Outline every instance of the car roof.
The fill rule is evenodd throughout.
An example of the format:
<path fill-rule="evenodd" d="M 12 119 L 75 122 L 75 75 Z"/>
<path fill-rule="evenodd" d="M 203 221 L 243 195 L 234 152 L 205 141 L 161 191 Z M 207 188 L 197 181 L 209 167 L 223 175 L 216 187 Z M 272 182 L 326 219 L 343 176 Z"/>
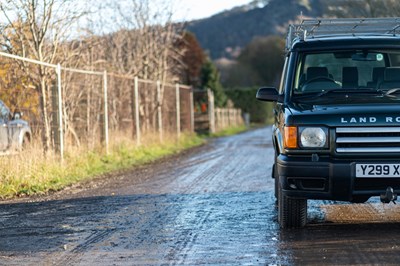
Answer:
<path fill-rule="evenodd" d="M 368 44 L 375 45 L 399 45 L 400 18 L 352 18 L 348 19 L 310 19 L 304 20 L 299 24 L 293 24 L 289 25 L 288 34 L 286 40 L 286 51 L 302 47 L 317 48 L 320 46 L 328 46 L 334 44 L 339 45 L 364 45 Z"/>
<path fill-rule="evenodd" d="M 321 37 L 322 36 L 301 40 L 295 40 L 292 45 L 290 51 L 297 50 L 337 49 L 370 48 L 380 48 L 385 49 L 392 48 L 396 48 L 400 49 L 400 36 L 331 36 Z"/>

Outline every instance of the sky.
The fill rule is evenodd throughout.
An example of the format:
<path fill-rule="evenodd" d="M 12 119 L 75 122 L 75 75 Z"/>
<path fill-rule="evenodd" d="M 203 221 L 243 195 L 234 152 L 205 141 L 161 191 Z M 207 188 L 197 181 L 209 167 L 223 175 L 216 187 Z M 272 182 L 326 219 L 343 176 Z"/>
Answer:
<path fill-rule="evenodd" d="M 234 7 L 249 3 L 252 1 L 250 0 L 175 0 L 174 17 L 174 21 L 188 21 L 208 17 L 225 10 L 228 10 Z"/>

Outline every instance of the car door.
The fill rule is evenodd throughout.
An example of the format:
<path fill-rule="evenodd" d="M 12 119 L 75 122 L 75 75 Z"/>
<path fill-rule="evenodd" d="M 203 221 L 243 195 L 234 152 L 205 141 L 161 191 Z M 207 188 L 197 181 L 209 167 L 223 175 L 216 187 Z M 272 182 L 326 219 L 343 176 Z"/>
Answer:
<path fill-rule="evenodd" d="M 9 134 L 9 130 L 8 125 L 10 112 L 8 108 L 6 107 L 2 101 L 0 101 L 0 150 L 5 150 L 8 148 L 9 144 L 9 138 L 10 140 Z"/>

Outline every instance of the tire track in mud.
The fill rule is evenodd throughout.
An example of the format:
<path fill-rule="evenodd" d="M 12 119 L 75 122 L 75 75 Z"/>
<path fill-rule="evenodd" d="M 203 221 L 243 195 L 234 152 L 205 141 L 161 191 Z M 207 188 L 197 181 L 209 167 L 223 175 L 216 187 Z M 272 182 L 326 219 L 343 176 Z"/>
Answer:
<path fill-rule="evenodd" d="M 115 211 L 110 214 L 112 217 L 105 215 L 98 220 L 96 227 L 102 228 L 107 227 L 109 228 L 96 230 L 83 239 L 79 240 L 79 244 L 70 250 L 66 250 L 57 260 L 57 265 L 70 265 L 91 264 L 90 260 L 95 258 L 96 256 L 91 257 L 94 251 L 99 250 L 106 249 L 114 245 L 122 245 L 123 239 L 115 236 L 124 235 L 132 236 L 136 245 L 141 245 L 146 239 L 151 229 L 156 227 L 156 225 L 167 213 L 171 213 L 174 206 L 170 204 L 165 204 L 164 209 L 162 204 L 163 200 L 157 201 L 155 205 L 159 207 L 157 212 L 146 212 L 145 208 L 151 210 L 154 204 L 151 200 L 151 196 L 141 195 L 137 196 L 133 196 L 115 197 L 105 204 L 110 204 L 115 205 Z M 89 225 L 87 230 L 94 230 Z M 133 215 L 138 213 L 143 214 L 139 216 Z M 113 243 L 114 239 L 118 244 Z M 108 263 L 104 263 L 103 265 L 108 265 Z M 90 254 L 88 259 L 88 254 Z"/>
<path fill-rule="evenodd" d="M 110 229 L 108 230 L 96 230 L 92 233 L 80 244 L 79 244 L 71 250 L 67 252 L 66 253 L 65 251 L 66 255 L 62 255 L 57 261 L 54 265 L 71 265 L 75 262 L 79 261 L 82 254 L 83 253 L 87 250 L 91 248 L 91 246 L 96 244 L 102 241 L 107 238 L 112 234 L 113 234 L 116 229 Z M 64 248 L 67 249 L 67 246 Z"/>
<path fill-rule="evenodd" d="M 163 259 L 169 264 L 185 264 L 186 260 L 193 256 L 192 249 L 198 240 L 210 225 L 208 220 L 214 211 L 213 206 L 215 199 L 214 195 L 204 194 L 204 188 L 214 188 L 214 193 L 227 191 L 226 187 L 230 185 L 220 186 L 215 181 L 219 179 L 225 180 L 227 176 L 234 176 L 243 165 L 238 162 L 243 160 L 246 154 L 242 153 L 239 157 L 234 156 L 235 160 L 229 160 L 227 164 L 220 164 L 227 159 L 225 154 L 236 149 L 237 145 L 233 142 L 225 144 L 219 148 L 203 167 L 197 167 L 196 171 L 192 173 L 192 168 L 182 170 L 179 165 L 177 170 L 172 171 L 171 176 L 179 176 L 170 184 L 171 190 L 183 194 L 175 194 L 172 206 L 167 201 L 163 207 L 158 204 L 157 215 L 151 218 L 149 223 L 145 223 L 135 224 L 135 227 L 148 234 L 147 238 L 139 236 L 135 237 L 135 245 L 140 246 L 152 245 L 150 239 L 158 238 L 145 228 L 151 228 L 155 231 L 159 230 L 158 225 L 160 220 L 168 216 L 168 221 L 175 221 L 183 219 L 193 226 L 189 229 L 181 228 L 176 231 L 171 241 L 166 241 L 170 245 L 173 241 L 173 244 L 167 248 Z M 187 177 L 183 172 L 190 172 L 195 182 L 188 182 L 182 188 L 176 189 L 172 188 L 177 184 Z M 76 260 L 77 264 L 87 262 L 87 256 Z M 128 235 L 133 235 L 139 232 L 134 232 L 124 229 L 123 231 Z M 165 179 L 164 175 L 160 175 L 160 179 Z M 164 261 L 160 257 L 159 262 Z M 142 262 L 146 264 L 145 258 Z M 108 238 L 113 238 L 113 236 L 108 236 Z M 70 260 L 70 257 L 65 260 L 64 261 Z M 239 179 L 238 182 L 244 182 Z M 200 205 L 202 209 L 198 209 Z M 118 231 L 114 233 L 122 233 Z M 126 229 L 126 226 L 121 227 Z"/>
<path fill-rule="evenodd" d="M 202 231 L 207 226 L 207 222 L 213 210 L 209 210 L 204 212 L 201 216 L 201 219 L 197 218 L 196 221 L 197 222 L 196 227 L 194 232 L 188 232 L 188 231 L 184 234 L 178 237 L 179 241 L 177 241 L 173 248 L 170 248 L 166 253 L 165 260 L 172 263 L 168 265 L 180 265 L 184 264 L 186 259 L 192 248 L 196 240 L 199 236 L 198 231 Z M 183 254 L 182 258 L 178 257 Z"/>
<path fill-rule="evenodd" d="M 205 189 L 209 190 L 213 186 L 207 186 L 210 180 L 219 177 L 221 172 L 228 167 L 226 158 L 226 154 L 229 150 L 229 147 L 233 145 L 230 141 L 226 141 L 220 140 L 221 143 L 215 143 L 218 149 L 212 152 L 212 156 L 208 157 L 208 154 L 206 154 L 207 160 L 202 163 L 195 165 L 191 168 L 189 168 L 186 177 L 189 177 L 192 181 L 188 185 L 184 192 L 187 193 L 202 193 Z"/>
<path fill-rule="evenodd" d="M 231 161 L 228 165 L 219 163 L 225 159 L 226 150 L 227 151 L 234 149 L 236 145 L 230 141 L 227 145 L 213 152 L 213 157 L 210 159 L 204 161 L 208 163 L 211 159 L 214 163 L 214 167 L 205 166 L 204 169 L 200 167 L 199 173 L 194 175 L 196 181 L 190 184 L 184 192 L 187 194 L 195 194 L 203 191 L 203 189 L 209 187 L 215 177 L 219 175 L 225 169 L 229 169 L 236 164 L 236 161 Z M 80 254 L 84 253 L 84 252 L 100 242 L 104 242 L 106 239 L 111 238 L 116 229 L 111 229 L 111 230 L 101 231 L 96 231 L 92 233 L 80 244 L 62 256 L 62 258 L 59 262 L 59 265 L 64 265 L 67 263 L 79 262 L 80 258 Z M 176 247 L 172 248 L 170 253 L 167 257 L 172 255 L 175 252 L 187 248 L 188 244 L 196 238 L 196 234 L 190 233 L 187 234 L 181 242 Z M 163 210 L 163 212 L 158 214 L 150 219 L 152 221 L 145 227 L 153 228 L 155 224 L 160 219 L 166 214 L 171 212 L 172 206 Z M 204 224 L 210 213 L 201 221 L 199 221 L 199 224 Z M 134 225 L 139 228 L 143 228 L 143 224 L 139 225 Z M 112 214 L 117 217 L 122 215 L 116 214 Z M 228 171 L 228 175 L 231 172 L 236 172 L 234 171 Z M 220 166 L 224 166 L 222 171 Z M 139 246 L 142 241 L 138 241 Z M 220 160 L 215 161 L 216 157 Z M 123 212 L 127 212 L 126 208 Z M 118 225 L 121 227 L 126 227 L 124 226 Z"/>
<path fill-rule="evenodd" d="M 269 154 L 257 153 L 252 153 L 253 149 L 243 149 L 244 146 L 248 146 L 252 140 L 254 144 L 261 143 L 253 140 L 260 136 L 258 132 L 252 132 L 248 135 L 255 135 L 253 136 L 247 136 L 243 141 L 243 137 L 239 135 L 232 137 L 219 139 L 215 145 L 218 147 L 216 156 L 204 161 L 204 164 L 199 164 L 192 168 L 186 170 L 192 181 L 185 191 L 187 193 L 198 193 L 229 190 L 236 191 L 240 190 L 237 184 L 240 183 L 247 184 L 246 176 L 240 174 L 241 169 L 248 169 L 248 165 L 253 161 L 257 162 L 261 161 L 256 157 L 266 158 L 266 162 Z M 260 152 L 260 145 L 256 146 L 256 150 Z M 265 143 L 265 139 L 260 141 Z M 258 165 L 258 167 L 262 167 L 264 165 Z M 271 156 L 270 161 L 274 160 Z M 265 173 L 265 177 L 269 174 Z M 203 155 L 208 157 L 208 154 Z"/>

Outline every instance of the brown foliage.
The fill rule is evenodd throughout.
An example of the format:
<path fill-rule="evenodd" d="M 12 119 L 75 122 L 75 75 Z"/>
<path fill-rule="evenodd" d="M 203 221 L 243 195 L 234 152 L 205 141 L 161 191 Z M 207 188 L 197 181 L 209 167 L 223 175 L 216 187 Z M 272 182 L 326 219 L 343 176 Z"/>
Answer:
<path fill-rule="evenodd" d="M 180 48 L 183 52 L 182 63 L 183 61 L 184 68 L 182 72 L 182 76 L 181 81 L 185 84 L 191 85 L 195 87 L 200 86 L 200 81 L 201 69 L 206 60 L 206 56 L 202 48 L 196 38 L 195 35 L 189 32 L 185 32 L 183 36 L 182 41 L 178 44 Z"/>

